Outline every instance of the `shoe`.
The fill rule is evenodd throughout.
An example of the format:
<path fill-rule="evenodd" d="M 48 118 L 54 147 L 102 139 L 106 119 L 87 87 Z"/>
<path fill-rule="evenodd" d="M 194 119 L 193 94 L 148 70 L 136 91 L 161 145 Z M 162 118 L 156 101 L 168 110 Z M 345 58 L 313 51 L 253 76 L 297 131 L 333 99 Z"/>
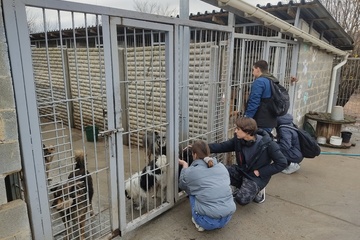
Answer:
<path fill-rule="evenodd" d="M 263 203 L 265 200 L 265 188 L 263 188 L 255 197 L 253 201 L 257 203 Z"/>
<path fill-rule="evenodd" d="M 202 232 L 206 230 L 204 228 L 199 226 L 195 221 L 193 217 L 192 216 L 192 221 L 199 232 Z"/>
<path fill-rule="evenodd" d="M 287 174 L 291 174 L 299 170 L 300 169 L 300 165 L 297 163 L 290 163 L 290 165 L 282 171 L 282 173 Z"/>

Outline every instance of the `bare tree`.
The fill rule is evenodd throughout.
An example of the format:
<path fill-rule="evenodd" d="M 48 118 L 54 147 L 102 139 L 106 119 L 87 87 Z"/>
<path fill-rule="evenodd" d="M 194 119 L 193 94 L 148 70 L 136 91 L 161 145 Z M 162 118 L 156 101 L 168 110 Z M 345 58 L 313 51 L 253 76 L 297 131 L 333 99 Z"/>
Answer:
<path fill-rule="evenodd" d="M 30 7 L 26 7 L 26 15 L 28 27 L 30 33 L 43 32 L 45 31 L 44 23 L 42 13 L 40 9 Z M 57 20 L 55 19 L 48 19 L 45 24 L 47 32 L 48 31 L 53 31 L 58 29 Z"/>
<path fill-rule="evenodd" d="M 360 1 L 348 0 L 321 0 L 322 3 L 328 10 L 334 18 L 347 33 L 353 38 L 354 42 L 354 48 L 351 55 L 355 57 L 359 57 L 360 53 L 360 20 L 359 22 L 360 14 Z M 357 62 L 350 61 L 342 68 L 341 79 L 339 85 L 339 90 L 336 105 L 343 106 L 349 101 L 351 96 L 358 90 L 360 85 L 359 72 L 359 66 L 355 66 Z"/>
<path fill-rule="evenodd" d="M 321 0 L 320 1 L 328 11 L 345 31 L 354 41 L 354 48 L 351 53 L 351 56 L 355 57 L 359 57 L 360 53 L 360 0 Z M 339 85 L 339 90 L 336 105 L 343 106 L 348 102 L 353 93 L 359 91 L 360 83 L 360 77 L 359 70 L 360 66 L 356 66 L 358 61 L 349 61 L 342 69 L 341 75 L 341 79 Z M 295 0 L 292 2 L 301 2 Z"/>
<path fill-rule="evenodd" d="M 154 14 L 168 16 L 173 16 L 177 14 L 178 12 L 177 8 L 170 8 L 169 4 L 163 5 L 159 4 L 159 3 L 154 1 L 138 0 L 134 0 L 134 9 L 137 11 L 141 12 Z"/>
<path fill-rule="evenodd" d="M 360 20 L 359 22 L 360 16 L 360 1 L 348 0 L 321 0 L 321 2 L 327 9 L 344 30 L 353 38 L 354 42 L 354 49 L 352 55 L 357 56 L 360 54 Z"/>
<path fill-rule="evenodd" d="M 28 28 L 30 33 L 34 33 L 38 30 L 37 27 L 37 21 L 38 15 L 33 11 L 31 10 L 33 9 L 27 8 L 26 7 L 26 12 Z"/>

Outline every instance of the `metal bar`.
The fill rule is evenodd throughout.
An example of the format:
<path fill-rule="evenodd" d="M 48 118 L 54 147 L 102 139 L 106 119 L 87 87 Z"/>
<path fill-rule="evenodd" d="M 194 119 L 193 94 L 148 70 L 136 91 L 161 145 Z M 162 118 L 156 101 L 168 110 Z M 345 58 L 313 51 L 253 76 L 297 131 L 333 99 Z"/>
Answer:
<path fill-rule="evenodd" d="M 118 80 L 119 78 L 119 72 L 117 71 L 118 61 L 118 53 L 117 32 L 116 25 L 122 21 L 118 18 L 110 18 L 104 15 L 102 17 L 103 42 L 104 48 L 104 60 L 106 87 L 107 103 L 108 125 L 109 130 L 121 127 L 117 121 L 121 121 L 121 113 L 120 94 L 120 88 Z M 113 180 L 117 179 L 121 182 L 124 182 L 124 177 L 122 171 L 120 170 L 123 165 L 122 147 L 117 151 L 116 145 L 121 146 L 122 137 L 121 134 L 115 134 L 109 138 L 109 169 L 110 173 L 109 176 L 111 180 L 109 186 L 109 203 L 111 211 L 110 221 L 111 223 L 111 230 L 113 231 L 120 228 L 122 224 L 126 225 L 124 216 L 126 212 L 124 199 L 121 197 L 121 193 L 124 193 L 124 188 L 122 184 L 117 188 L 116 184 Z M 120 192 L 120 197 L 118 200 L 118 189 Z"/>
<path fill-rule="evenodd" d="M 25 7 L 23 3 L 19 1 L 14 2 L 10 1 L 3 1 L 5 26 L 7 37 L 13 40 L 8 42 L 9 47 L 10 61 L 13 66 L 21 66 L 16 71 L 12 71 L 18 116 L 20 137 L 20 143 L 25 182 L 27 189 L 27 197 L 29 205 L 29 211 L 31 218 L 32 233 L 35 239 L 48 239 L 52 238 L 51 223 L 48 200 L 45 182 L 45 168 L 43 164 L 42 147 L 40 136 L 39 121 L 37 114 L 36 99 L 34 94 L 29 94 L 35 92 L 34 85 L 25 83 L 34 82 L 31 61 L 32 63 L 29 37 L 28 33 Z M 15 23 L 15 28 L 13 19 L 18 19 Z"/>

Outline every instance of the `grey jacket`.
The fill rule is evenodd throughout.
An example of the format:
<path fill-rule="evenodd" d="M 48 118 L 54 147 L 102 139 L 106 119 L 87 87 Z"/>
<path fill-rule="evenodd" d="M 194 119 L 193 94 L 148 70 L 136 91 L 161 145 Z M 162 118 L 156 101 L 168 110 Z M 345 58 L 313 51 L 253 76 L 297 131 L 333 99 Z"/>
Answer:
<path fill-rule="evenodd" d="M 189 167 L 181 170 L 179 181 L 179 188 L 185 190 L 187 194 L 195 196 L 195 206 L 194 210 L 201 215 L 205 215 L 212 218 L 222 218 L 234 213 L 236 209 L 236 205 L 233 199 L 232 192 L 230 186 L 230 179 L 228 171 L 222 163 L 218 163 L 214 158 L 214 166 L 209 169 L 207 165 L 201 158 L 193 162 Z"/>

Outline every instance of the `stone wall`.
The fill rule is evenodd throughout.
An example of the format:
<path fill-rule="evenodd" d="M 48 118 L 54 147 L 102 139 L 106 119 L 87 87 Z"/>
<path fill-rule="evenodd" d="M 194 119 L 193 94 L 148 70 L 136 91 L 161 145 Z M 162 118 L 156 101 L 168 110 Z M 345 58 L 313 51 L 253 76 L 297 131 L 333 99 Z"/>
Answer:
<path fill-rule="evenodd" d="M 8 50 L 3 18 L 2 11 L 0 13 L 0 94 L 1 98 L 0 103 L 0 172 L 0 239 L 31 239 L 31 234 L 26 203 L 22 200 L 18 199 L 13 201 L 7 201 L 13 197 L 7 195 L 8 191 L 5 180 L 9 175 L 21 171 L 21 161 L 18 137 L 18 129 L 14 95 L 12 77 L 11 78 Z"/>
<path fill-rule="evenodd" d="M 293 113 L 295 123 L 303 123 L 304 115 L 310 111 L 316 111 L 323 112 L 327 110 L 327 106 L 333 65 L 333 55 L 325 52 L 306 43 L 302 43 L 300 46 L 297 76 L 299 80 L 296 84 L 295 89 L 294 109 Z"/>

